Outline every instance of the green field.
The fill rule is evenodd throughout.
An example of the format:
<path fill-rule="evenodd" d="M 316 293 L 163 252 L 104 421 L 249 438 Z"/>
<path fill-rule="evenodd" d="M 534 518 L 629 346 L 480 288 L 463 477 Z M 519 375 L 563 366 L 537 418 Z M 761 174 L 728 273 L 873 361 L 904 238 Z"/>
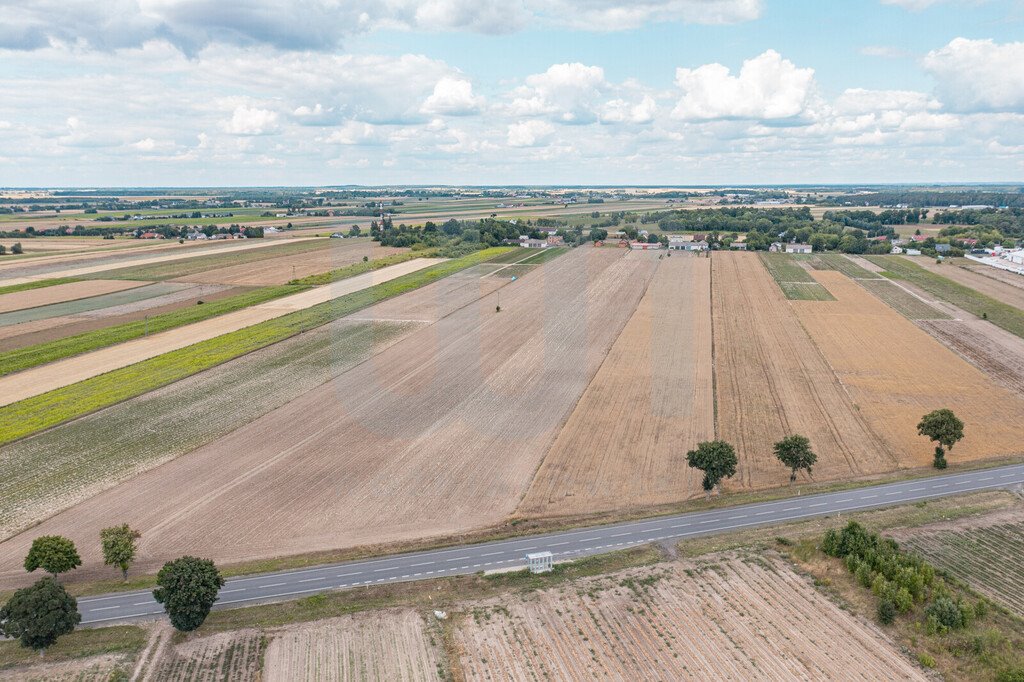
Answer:
<path fill-rule="evenodd" d="M 554 259 L 568 251 L 568 247 L 558 247 L 554 248 L 547 248 L 516 262 L 520 265 L 539 265 Z"/>
<path fill-rule="evenodd" d="M 262 303 L 290 294 L 304 291 L 310 287 L 285 285 L 258 289 L 227 298 L 152 316 L 147 320 L 140 320 L 100 329 L 44 343 L 0 353 L 0 376 L 6 375 L 141 337 L 149 333 L 155 333 L 197 322 Z"/>
<path fill-rule="evenodd" d="M 4 286 L 0 287 L 0 295 L 42 288 L 57 285 L 81 281 L 77 278 L 54 278 L 49 279 L 27 282 L 20 284 Z"/>
<path fill-rule="evenodd" d="M 209 340 L 0 408 L 0 444 L 11 442 L 41 430 L 120 402 L 221 364 L 232 359 L 340 318 L 380 301 L 414 290 L 505 252 L 501 247 L 485 250 L 438 264 L 330 301 Z"/>
<path fill-rule="evenodd" d="M 0 327 L 103 309 L 137 302 L 169 294 L 195 285 L 170 283 L 157 283 L 116 292 L 9 312 L 0 314 Z"/>
<path fill-rule="evenodd" d="M 911 320 L 938 319 L 950 319 L 949 315 L 942 312 L 886 279 L 859 280 L 859 282 L 863 287 L 901 314 Z"/>
<path fill-rule="evenodd" d="M 840 272 L 853 279 L 865 279 L 878 280 L 882 279 L 881 275 L 866 269 L 855 263 L 843 254 L 833 253 L 813 254 L 809 256 L 797 256 L 802 260 L 806 260 L 815 270 L 828 270 Z"/>
<path fill-rule="evenodd" d="M 984 318 L 1011 333 L 1024 338 L 1024 311 L 995 299 L 963 285 L 931 272 L 899 256 L 865 256 L 873 263 L 885 269 L 882 274 L 890 279 L 906 281 L 933 295 L 937 298 L 952 304 L 976 316 Z"/>
<path fill-rule="evenodd" d="M 808 271 L 799 265 L 797 258 L 794 254 L 760 252 L 759 258 L 778 285 L 787 299 L 794 300 L 804 300 L 831 301 L 835 299 L 825 287 L 814 280 Z"/>

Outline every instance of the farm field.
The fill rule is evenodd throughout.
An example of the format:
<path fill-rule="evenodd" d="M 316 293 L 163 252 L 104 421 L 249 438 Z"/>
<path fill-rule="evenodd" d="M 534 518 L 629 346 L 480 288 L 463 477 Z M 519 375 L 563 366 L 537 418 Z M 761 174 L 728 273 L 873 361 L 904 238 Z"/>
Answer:
<path fill-rule="evenodd" d="M 214 256 L 222 257 L 242 251 L 257 250 L 282 245 L 278 242 L 252 239 L 204 248 L 201 253 L 183 245 L 178 249 L 165 252 L 138 254 L 115 254 L 82 263 L 70 262 L 54 262 L 38 265 L 32 260 L 21 261 L 26 267 L 15 270 L 10 269 L 0 272 L 0 286 L 25 283 L 42 279 L 76 277 L 82 277 L 104 273 L 104 279 L 109 272 L 110 278 L 123 279 L 147 279 L 135 275 L 142 272 L 153 272 L 140 266 L 150 266 L 158 263 L 165 265 L 188 259 L 202 260 Z M 171 272 L 175 272 L 177 265 L 169 267 Z M 297 239 L 292 242 L 307 241 Z"/>
<path fill-rule="evenodd" d="M 829 292 L 812 278 L 807 269 L 801 266 L 800 261 L 792 254 L 760 252 L 757 256 L 768 272 L 778 285 L 787 299 L 796 300 L 833 300 Z"/>
<path fill-rule="evenodd" d="M 113 518 L 128 518 L 143 532 L 138 568 L 154 568 L 168 556 L 189 552 L 227 562 L 445 534 L 498 522 L 513 511 L 543 456 L 641 297 L 658 261 L 648 255 L 580 248 L 502 289 L 502 313 L 494 313 L 493 298 L 460 308 L 436 324 L 412 334 L 344 374 L 219 439 L 78 504 L 0 545 L 0 574 L 15 581 L 29 537 L 50 531 L 79 541 L 87 571 L 100 568 L 92 537 Z M 241 516 L 234 510 L 260 509 L 259 515 Z"/>
<path fill-rule="evenodd" d="M 109 308 L 116 307 L 170 294 L 189 288 L 189 285 L 159 283 L 94 280 L 98 282 L 111 284 L 112 293 L 103 293 L 0 313 L 0 327 L 13 327 L 17 325 L 60 317 L 97 311 L 101 312 Z M 62 287 L 50 287 L 23 293 L 27 294 L 32 293 L 40 294 Z M 93 281 L 82 281 L 75 284 L 91 285 Z M 127 284 L 133 284 L 136 286 L 123 286 Z M 15 297 L 20 294 L 8 294 Z"/>
<path fill-rule="evenodd" d="M 269 320 L 334 299 L 436 264 L 440 259 L 417 259 L 408 262 L 260 304 L 205 320 L 81 355 L 76 356 L 0 378 L 0 406 L 7 405 L 120 368 Z"/>
<path fill-rule="evenodd" d="M 892 281 L 884 279 L 860 279 L 858 283 L 897 312 L 911 320 L 941 320 L 950 319 L 950 316 L 921 299 Z"/>
<path fill-rule="evenodd" d="M 263 678 L 267 682 L 289 682 L 293 680 L 328 682 L 354 680 L 421 680 L 442 679 L 438 672 L 444 669 L 444 655 L 439 632 L 429 637 L 423 616 L 411 609 L 398 609 L 366 612 L 329 620 L 293 626 L 274 631 L 265 655 Z"/>
<path fill-rule="evenodd" d="M 786 485 L 789 474 L 775 458 L 772 444 L 793 433 L 807 436 L 819 458 L 813 472 L 816 480 L 845 479 L 854 476 L 892 470 L 898 466 L 852 402 L 830 366 L 800 324 L 793 307 L 796 303 L 813 309 L 834 307 L 835 302 L 787 302 L 756 254 L 722 252 L 712 258 L 712 292 L 719 437 L 736 446 L 739 463 L 736 476 L 725 487 L 754 488 Z"/>
<path fill-rule="evenodd" d="M 952 262 L 957 266 L 980 275 L 1014 287 L 1024 289 L 1024 277 L 1018 274 L 991 267 L 986 265 L 965 259 L 957 259 Z"/>
<path fill-rule="evenodd" d="M 851 278 L 856 279 L 882 279 L 880 275 L 863 267 L 843 254 L 833 253 L 819 253 L 808 256 L 797 256 L 800 260 L 804 260 L 815 270 L 832 270 L 841 272 Z"/>
<path fill-rule="evenodd" d="M 346 317 L 237 358 L 219 366 L 36 435 L 0 448 L 0 540 L 140 473 L 189 452 L 252 421 L 347 371 L 409 334 L 477 301 L 505 283 L 494 279 L 473 277 L 463 271 L 404 295 L 383 302 Z M 212 413 L 217 419 L 198 418 Z M 424 330 L 419 336 L 426 341 L 428 335 Z M 142 421 L 148 428 L 135 428 Z"/>
<path fill-rule="evenodd" d="M 984 268 L 992 273 L 961 267 L 960 262 L 966 259 L 957 259 L 945 262 L 941 265 L 936 264 L 934 260 L 921 257 L 903 257 L 907 260 L 929 271 L 1024 311 L 1024 277 L 1005 272 L 988 266 L 977 264 L 979 268 Z M 1013 277 L 1021 282 L 1015 285 L 1000 279 L 998 275 L 1009 278 Z"/>
<path fill-rule="evenodd" d="M 935 565 L 1020 617 L 1024 617 L 1024 513 L 1019 508 L 954 522 L 947 522 L 890 534 L 905 548 L 920 554 Z"/>
<path fill-rule="evenodd" d="M 71 305 L 61 304 L 61 309 L 53 308 L 45 312 L 51 316 L 13 314 L 0 316 L 0 352 L 42 344 L 91 331 L 115 327 L 131 322 L 151 318 L 195 305 L 201 300 L 206 304 L 244 293 L 244 289 L 213 285 L 197 285 L 158 283 L 120 294 L 102 297 L 102 302 L 91 299 Z M 16 324 L 2 324 L 2 320 L 20 318 Z M 101 303 L 103 307 L 93 308 L 93 304 Z"/>
<path fill-rule="evenodd" d="M 518 511 L 524 515 L 573 514 L 678 501 L 701 491 L 699 478 L 685 463 L 685 452 L 701 441 L 714 438 L 714 418 L 711 367 L 710 259 L 681 256 L 661 260 L 651 284 L 547 455 Z"/>
<path fill-rule="evenodd" d="M 901 467 L 925 466 L 932 461 L 933 445 L 915 432 L 921 415 L 944 406 L 951 409 L 965 422 L 965 437 L 950 453 L 953 460 L 970 460 L 1020 454 L 1023 449 L 1015 423 L 1024 412 L 1024 400 L 993 384 L 989 378 L 839 272 L 817 271 L 813 275 L 831 291 L 838 301 L 827 304 L 792 302 L 802 324 L 846 388 L 857 409 Z"/>
<path fill-rule="evenodd" d="M 181 642 L 175 642 L 173 631 L 166 623 L 154 626 L 147 648 L 142 652 L 130 679 L 146 682 L 209 680 L 260 680 L 261 658 L 265 651 L 262 633 L 253 629 L 235 631 L 194 638 Z"/>
<path fill-rule="evenodd" d="M 467 680 L 592 679 L 702 680 L 711 679 L 762 680 L 805 679 L 928 680 L 879 630 L 838 607 L 783 561 L 768 557 L 710 555 L 710 560 L 669 564 L 580 581 L 568 589 L 548 589 L 513 598 L 497 599 L 471 605 L 456 616 L 455 639 L 461 650 L 460 663 Z"/>
<path fill-rule="evenodd" d="M 1024 340 L 982 320 L 920 321 L 919 325 L 940 342 L 964 358 L 1002 386 L 1024 396 Z"/>
<path fill-rule="evenodd" d="M 143 286 L 149 283 L 137 281 L 93 280 L 62 284 L 36 289 L 0 295 L 0 314 L 93 297 L 100 296 Z"/>
<path fill-rule="evenodd" d="M 935 273 L 910 260 L 901 256 L 866 256 L 868 260 L 884 269 L 884 274 L 892 279 L 904 280 L 941 300 L 951 304 L 979 318 L 985 317 L 992 323 L 1024 339 L 1024 310 L 1008 303 L 991 297 L 946 277 Z"/>

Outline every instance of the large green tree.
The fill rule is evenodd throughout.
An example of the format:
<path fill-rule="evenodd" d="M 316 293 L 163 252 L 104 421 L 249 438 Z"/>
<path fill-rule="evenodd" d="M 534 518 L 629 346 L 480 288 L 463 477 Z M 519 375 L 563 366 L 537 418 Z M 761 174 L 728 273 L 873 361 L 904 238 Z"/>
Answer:
<path fill-rule="evenodd" d="M 166 563 L 157 576 L 157 589 L 152 593 L 157 602 L 163 604 L 173 626 L 180 631 L 185 632 L 195 630 L 204 622 L 217 598 L 219 590 L 224 585 L 224 580 L 212 561 L 189 556 L 185 556 L 176 560 Z"/>
<path fill-rule="evenodd" d="M 945 458 L 946 451 L 950 451 L 955 444 L 963 438 L 964 423 L 950 410 L 943 408 L 929 413 L 923 416 L 917 427 L 919 435 L 925 436 L 937 444 L 935 449 L 934 466 L 938 469 L 945 469 L 947 465 Z"/>
<path fill-rule="evenodd" d="M 127 523 L 122 525 L 103 529 L 100 534 L 103 557 L 106 565 L 116 566 L 121 570 L 123 579 L 127 582 L 128 570 L 134 560 L 136 552 L 136 540 L 141 537 L 141 533 L 130 528 Z"/>
<path fill-rule="evenodd" d="M 74 543 L 67 537 L 55 536 L 41 536 L 35 539 L 24 562 L 24 568 L 31 573 L 40 567 L 55 576 L 80 566 L 82 562 Z"/>
<path fill-rule="evenodd" d="M 16 591 L 9 601 L 0 609 L 0 635 L 18 640 L 22 646 L 40 651 L 41 654 L 61 636 L 72 632 L 81 619 L 76 600 L 52 577 L 45 577 L 29 587 Z"/>
<path fill-rule="evenodd" d="M 818 458 L 811 448 L 809 439 L 800 435 L 791 435 L 778 442 L 774 446 L 775 455 L 783 464 L 791 469 L 790 484 L 796 481 L 798 470 L 804 469 L 810 476 L 813 466 Z"/>
<path fill-rule="evenodd" d="M 724 441 L 717 440 L 699 443 L 696 449 L 687 452 L 687 461 L 689 466 L 700 470 L 705 474 L 702 483 L 703 489 L 708 497 L 723 478 L 729 478 L 736 473 L 737 459 L 734 448 Z"/>

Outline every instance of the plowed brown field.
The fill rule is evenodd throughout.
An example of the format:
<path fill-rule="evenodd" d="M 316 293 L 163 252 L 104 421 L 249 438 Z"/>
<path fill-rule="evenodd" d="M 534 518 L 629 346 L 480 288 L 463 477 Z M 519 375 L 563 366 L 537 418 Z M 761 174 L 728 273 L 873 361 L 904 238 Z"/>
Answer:
<path fill-rule="evenodd" d="M 372 260 L 407 251 L 407 249 L 382 246 L 374 242 L 360 241 L 331 241 L 331 247 L 303 253 L 225 267 L 184 276 L 174 281 L 230 285 L 235 286 L 257 286 L 285 284 L 293 279 L 326 272 L 359 262 L 365 257 Z"/>
<path fill-rule="evenodd" d="M 1024 340 L 987 322 L 979 320 L 968 320 L 964 321 L 922 321 L 918 324 L 946 346 L 963 357 L 1001 385 L 1024 396 Z"/>
<path fill-rule="evenodd" d="M 150 283 L 137 281 L 93 280 L 58 285 L 0 295 L 0 313 L 32 308 L 97 296 L 139 287 Z"/>
<path fill-rule="evenodd" d="M 456 630 L 456 641 L 462 650 L 461 665 L 468 680 L 572 680 L 595 679 L 634 680 L 772 680 L 816 679 L 871 680 L 923 680 L 928 679 L 877 629 L 836 606 L 780 560 L 727 558 L 716 563 L 678 564 L 583 581 L 572 589 L 539 591 L 514 600 L 493 600 L 470 614 L 462 614 Z"/>
<path fill-rule="evenodd" d="M 683 499 L 700 490 L 700 481 L 686 465 L 685 451 L 714 436 L 712 383 L 710 293 L 710 260 L 684 256 L 662 259 L 649 288 L 549 452 L 519 510 L 525 515 L 568 514 L 664 503 Z"/>
<path fill-rule="evenodd" d="M 803 329 L 790 304 L 814 310 L 816 306 L 836 305 L 829 301 L 786 301 L 755 253 L 717 253 L 712 257 L 715 364 L 718 405 L 718 436 L 736 447 L 739 460 L 737 475 L 728 485 L 734 487 L 763 487 L 786 484 L 789 472 L 774 457 L 773 444 L 789 434 L 807 435 L 819 458 L 813 470 L 816 479 L 834 479 L 895 469 L 896 464 L 854 406 L 827 362 Z"/>
<path fill-rule="evenodd" d="M 0 544 L 0 575 L 13 580 L 24 574 L 20 566 L 30 539 L 41 534 L 62 534 L 76 541 L 86 565 L 77 574 L 100 568 L 96 534 L 114 521 L 130 523 L 142 532 L 138 569 L 153 569 L 170 557 L 188 553 L 229 562 L 460 532 L 500 521 L 513 511 L 541 460 L 640 299 L 658 263 L 652 254 L 579 248 L 501 289 L 502 313 L 494 313 L 494 297 L 462 309 L 398 343 L 333 380 L 220 439 L 96 496 Z"/>
<path fill-rule="evenodd" d="M 840 273 L 821 271 L 812 275 L 828 288 L 838 301 L 817 303 L 792 301 L 800 320 L 848 390 L 858 409 L 902 467 L 925 466 L 932 460 L 933 444 L 916 433 L 916 425 L 923 414 L 938 408 L 951 408 L 965 424 L 965 438 L 951 451 L 951 460 L 969 460 L 1019 454 L 1024 450 L 1017 425 L 1024 412 L 1024 401 L 1009 391 L 992 383 L 985 375 Z"/>
<path fill-rule="evenodd" d="M 291 627 L 273 633 L 273 638 L 266 651 L 263 678 L 267 682 L 291 682 L 296 680 L 326 682 L 338 682 L 352 680 L 418 680 L 439 679 L 438 672 L 443 656 L 439 637 L 428 638 L 423 618 L 413 610 L 383 610 L 356 614 L 350 616 Z"/>

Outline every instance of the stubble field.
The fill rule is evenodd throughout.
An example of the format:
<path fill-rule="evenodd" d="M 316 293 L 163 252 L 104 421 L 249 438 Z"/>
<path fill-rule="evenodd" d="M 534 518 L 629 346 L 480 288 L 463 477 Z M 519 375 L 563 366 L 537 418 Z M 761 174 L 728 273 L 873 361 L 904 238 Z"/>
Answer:
<path fill-rule="evenodd" d="M 678 501 L 700 491 L 700 481 L 685 464 L 685 451 L 714 436 L 711 370 L 710 259 L 678 256 L 659 261 L 658 269 L 646 293 L 545 458 L 519 510 L 522 515 L 573 514 Z"/>
<path fill-rule="evenodd" d="M 458 532 L 500 521 L 512 511 L 528 485 L 539 462 L 639 300 L 658 262 L 649 255 L 591 249 L 574 251 L 502 290 L 502 313 L 495 313 L 493 299 L 479 301 L 408 337 L 341 376 L 216 441 L 94 497 L 1 544 L 0 571 L 13 579 L 32 535 L 60 533 L 78 541 L 88 571 L 100 563 L 93 539 L 104 526 L 126 521 L 143 532 L 138 565 L 144 570 L 158 566 L 167 556 L 190 552 L 227 562 Z"/>
<path fill-rule="evenodd" d="M 776 559 L 725 557 L 710 561 L 662 566 L 582 581 L 570 586 L 531 593 L 518 599 L 487 601 L 460 615 L 455 632 L 462 667 L 467 680 L 586 679 L 704 680 L 709 679 L 762 680 L 813 679 L 876 680 L 927 680 L 877 629 L 836 606 L 793 570 Z"/>
<path fill-rule="evenodd" d="M 836 304 L 831 301 L 787 301 L 754 254 L 718 253 L 712 260 L 713 284 L 712 288 L 715 341 L 715 366 L 718 408 L 718 437 L 734 445 L 739 459 L 737 475 L 726 487 L 756 488 L 785 485 L 789 475 L 774 456 L 772 444 L 793 433 L 808 436 L 819 458 L 814 468 L 815 479 L 841 479 L 895 469 L 896 463 L 862 417 L 827 362 L 802 327 L 792 306 L 801 304 L 811 310 Z"/>
<path fill-rule="evenodd" d="M 829 303 L 792 302 L 800 321 L 848 391 L 858 413 L 865 418 L 884 445 L 880 449 L 892 455 L 901 467 L 926 466 L 932 459 L 933 445 L 916 433 L 916 425 L 923 414 L 939 408 L 951 408 L 965 423 L 965 438 L 952 450 L 951 459 L 970 460 L 1019 454 L 1023 451 L 1016 422 L 1024 411 L 1024 401 L 996 384 L 916 326 L 838 272 L 817 271 L 813 276 L 830 290 L 837 300 Z"/>
<path fill-rule="evenodd" d="M 0 295 L 0 313 L 6 313 L 98 296 L 140 287 L 149 283 L 141 281 L 93 280 L 89 281 L 76 282 Z"/>

